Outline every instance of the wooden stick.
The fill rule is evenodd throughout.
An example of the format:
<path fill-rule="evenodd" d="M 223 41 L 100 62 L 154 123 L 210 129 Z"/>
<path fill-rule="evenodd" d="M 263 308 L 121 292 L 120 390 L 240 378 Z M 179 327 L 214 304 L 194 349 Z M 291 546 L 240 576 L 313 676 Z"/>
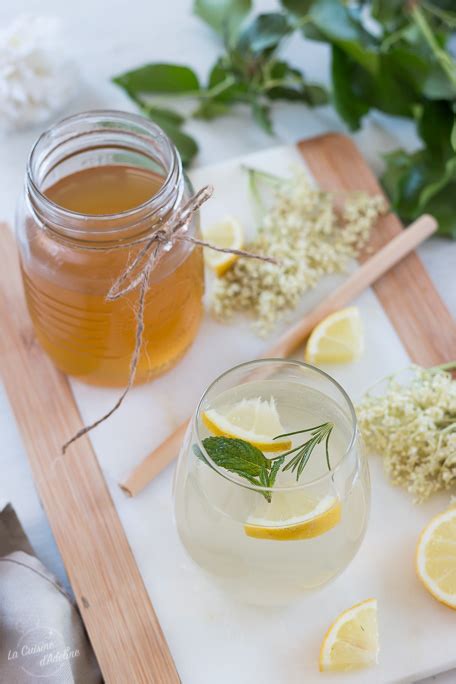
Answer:
<path fill-rule="evenodd" d="M 294 351 L 306 338 L 316 325 L 328 315 L 344 307 L 435 232 L 437 224 L 433 217 L 425 215 L 416 220 L 407 230 L 402 231 L 349 276 L 345 282 L 281 337 L 279 341 L 261 357 L 284 358 Z M 119 486 L 131 497 L 139 492 L 176 457 L 182 442 L 188 423 L 188 419 L 163 443 L 146 457 L 132 472 L 126 481 Z"/>
<path fill-rule="evenodd" d="M 34 475 L 34 480 L 66 568 L 80 611 L 106 683 L 176 684 L 180 681 L 175 666 L 89 439 L 86 435 L 70 447 L 65 455 L 61 456 L 61 446 L 67 437 L 81 428 L 82 422 L 67 379 L 53 364 L 38 344 L 24 301 L 15 243 L 12 233 L 4 223 L 0 225 L 0 371 Z"/>
<path fill-rule="evenodd" d="M 121 489 L 129 496 L 133 496 L 138 493 L 161 472 L 163 471 L 176 456 L 183 441 L 189 420 L 187 419 L 163 442 L 152 452 L 134 469 L 125 482 L 120 484 Z"/>

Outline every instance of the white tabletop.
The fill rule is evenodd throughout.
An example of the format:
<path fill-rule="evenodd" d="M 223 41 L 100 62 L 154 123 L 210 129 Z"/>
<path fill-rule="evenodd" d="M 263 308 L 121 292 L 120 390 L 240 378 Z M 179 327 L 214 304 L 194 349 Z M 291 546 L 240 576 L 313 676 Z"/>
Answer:
<path fill-rule="evenodd" d="M 219 51 L 218 42 L 207 28 L 191 14 L 191 0 L 171 0 L 161 3 L 138 0 L 81 0 L 63 3 L 59 0 L 4 0 L 0 5 L 0 27 L 22 12 L 53 15 L 62 18 L 68 52 L 75 58 L 80 74 L 73 100 L 62 115 L 95 108 L 133 109 L 123 94 L 108 81 L 111 76 L 149 61 L 166 61 L 190 64 L 203 78 Z M 345 130 L 330 107 L 313 111 L 301 106 L 283 104 L 277 107 L 274 117 L 277 139 L 271 138 L 254 126 L 244 111 L 211 123 L 193 122 L 187 127 L 198 139 L 201 149 L 195 165 L 208 164 L 276 144 L 280 141 L 290 142 L 330 130 Z M 0 504 L 12 502 L 40 558 L 66 583 L 65 573 L 45 516 L 35 492 L 25 453 L 4 393 L 0 383 L 0 432 L 2 439 L 0 462 L 2 472 L 9 475 L 0 479 Z M 29 130 L 0 138 L 0 220 L 13 221 L 15 202 L 20 190 L 28 151 L 40 130 Z M 381 169 L 381 153 L 400 145 L 411 147 L 417 144 L 411 124 L 375 114 L 355 137 L 364 154 L 376 171 Z M 452 313 L 456 316 L 456 242 L 435 238 L 421 248 L 420 253 L 437 287 Z M 296 38 L 287 45 L 287 58 L 299 65 L 304 65 L 307 76 L 323 82 L 327 80 L 328 54 L 325 47 Z M 456 671 L 434 678 L 440 684 L 449 684 L 456 680 Z M 274 1 L 262 0 L 261 9 L 266 11 L 275 7 Z"/>

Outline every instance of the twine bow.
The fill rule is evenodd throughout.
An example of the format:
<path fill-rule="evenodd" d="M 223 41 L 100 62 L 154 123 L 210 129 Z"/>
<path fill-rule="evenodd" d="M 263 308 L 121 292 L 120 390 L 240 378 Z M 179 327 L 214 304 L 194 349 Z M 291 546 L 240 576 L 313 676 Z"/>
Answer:
<path fill-rule="evenodd" d="M 208 199 L 212 196 L 213 190 L 212 186 L 207 185 L 194 194 L 179 212 L 166 222 L 151 235 L 131 242 L 131 245 L 144 244 L 131 262 L 110 288 L 106 296 L 106 301 L 114 302 L 139 287 L 139 294 L 135 345 L 130 364 L 129 378 L 126 386 L 116 403 L 107 413 L 91 424 L 82 428 L 62 446 L 62 453 L 65 453 L 70 444 L 89 432 L 106 420 L 119 408 L 133 385 L 135 377 L 141 349 L 144 326 L 144 317 L 145 301 L 151 272 L 165 253 L 170 251 L 176 242 L 185 241 L 219 252 L 232 254 L 271 263 L 278 264 L 274 258 L 255 254 L 239 249 L 219 247 L 188 234 L 189 227 L 193 216 Z M 114 249 L 126 248 L 123 245 Z"/>

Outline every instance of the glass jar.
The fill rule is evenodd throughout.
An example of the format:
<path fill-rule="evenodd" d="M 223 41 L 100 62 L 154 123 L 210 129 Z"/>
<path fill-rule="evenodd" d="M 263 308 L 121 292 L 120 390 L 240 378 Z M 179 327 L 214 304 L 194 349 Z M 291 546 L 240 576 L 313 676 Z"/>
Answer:
<path fill-rule="evenodd" d="M 79 114 L 63 120 L 41 135 L 31 151 L 27 168 L 24 194 L 18 208 L 16 227 L 26 299 L 37 337 L 43 348 L 62 371 L 89 383 L 104 386 L 123 386 L 127 383 L 137 327 L 138 289 L 112 302 L 106 300 L 107 292 L 144 244 L 133 244 L 136 240 L 151 235 L 181 208 L 192 192 L 176 149 L 160 128 L 141 116 L 117 111 L 95 111 Z M 145 302 L 143 341 L 135 382 L 145 382 L 175 364 L 195 338 L 201 318 L 204 278 L 201 248 L 180 240 L 174 244 L 153 269 Z M 195 216 L 189 228 L 190 236 L 199 230 Z"/>
<path fill-rule="evenodd" d="M 357 428 L 355 412 L 349 397 L 337 382 L 321 370 L 297 361 L 266 359 L 243 364 L 228 371 L 213 382 L 204 394 L 189 425 L 181 450 L 175 475 L 174 496 L 175 518 L 179 535 L 190 556 L 224 588 L 237 598 L 254 604 L 283 605 L 320 588 L 344 570 L 357 552 L 365 533 L 370 503 L 370 482 L 367 461 Z M 269 481 L 257 474 L 258 452 L 244 454 L 242 463 L 236 448 L 234 455 L 225 449 L 234 441 L 226 438 L 240 436 L 249 441 L 248 433 L 257 443 L 270 465 L 280 458 L 280 467 L 271 486 L 260 484 Z M 302 471 L 287 469 L 286 465 L 299 455 L 300 447 L 310 439 L 322 424 L 332 424 L 327 453 L 324 441 L 314 447 Z M 275 436 L 290 438 L 277 452 Z M 279 431 L 269 437 L 269 446 L 264 434 L 270 429 Z"/>

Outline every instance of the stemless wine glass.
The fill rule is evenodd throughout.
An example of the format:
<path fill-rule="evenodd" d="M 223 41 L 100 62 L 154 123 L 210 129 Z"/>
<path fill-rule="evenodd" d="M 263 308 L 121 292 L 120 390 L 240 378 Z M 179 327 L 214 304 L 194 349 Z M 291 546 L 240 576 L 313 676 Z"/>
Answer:
<path fill-rule="evenodd" d="M 265 359 L 239 365 L 221 375 L 206 390 L 190 423 L 180 454 L 174 482 L 175 514 L 178 533 L 190 556 L 225 588 L 241 599 L 256 604 L 283 604 L 306 592 L 317 589 L 336 577 L 350 562 L 359 548 L 366 529 L 370 497 L 370 483 L 367 463 L 358 432 L 352 402 L 342 387 L 325 372 L 295 360 Z M 241 437 L 259 445 L 263 454 L 248 446 L 240 455 L 232 438 Z M 299 432 L 271 442 L 263 436 L 275 430 L 282 434 Z M 280 442 L 282 451 L 272 451 Z"/>

